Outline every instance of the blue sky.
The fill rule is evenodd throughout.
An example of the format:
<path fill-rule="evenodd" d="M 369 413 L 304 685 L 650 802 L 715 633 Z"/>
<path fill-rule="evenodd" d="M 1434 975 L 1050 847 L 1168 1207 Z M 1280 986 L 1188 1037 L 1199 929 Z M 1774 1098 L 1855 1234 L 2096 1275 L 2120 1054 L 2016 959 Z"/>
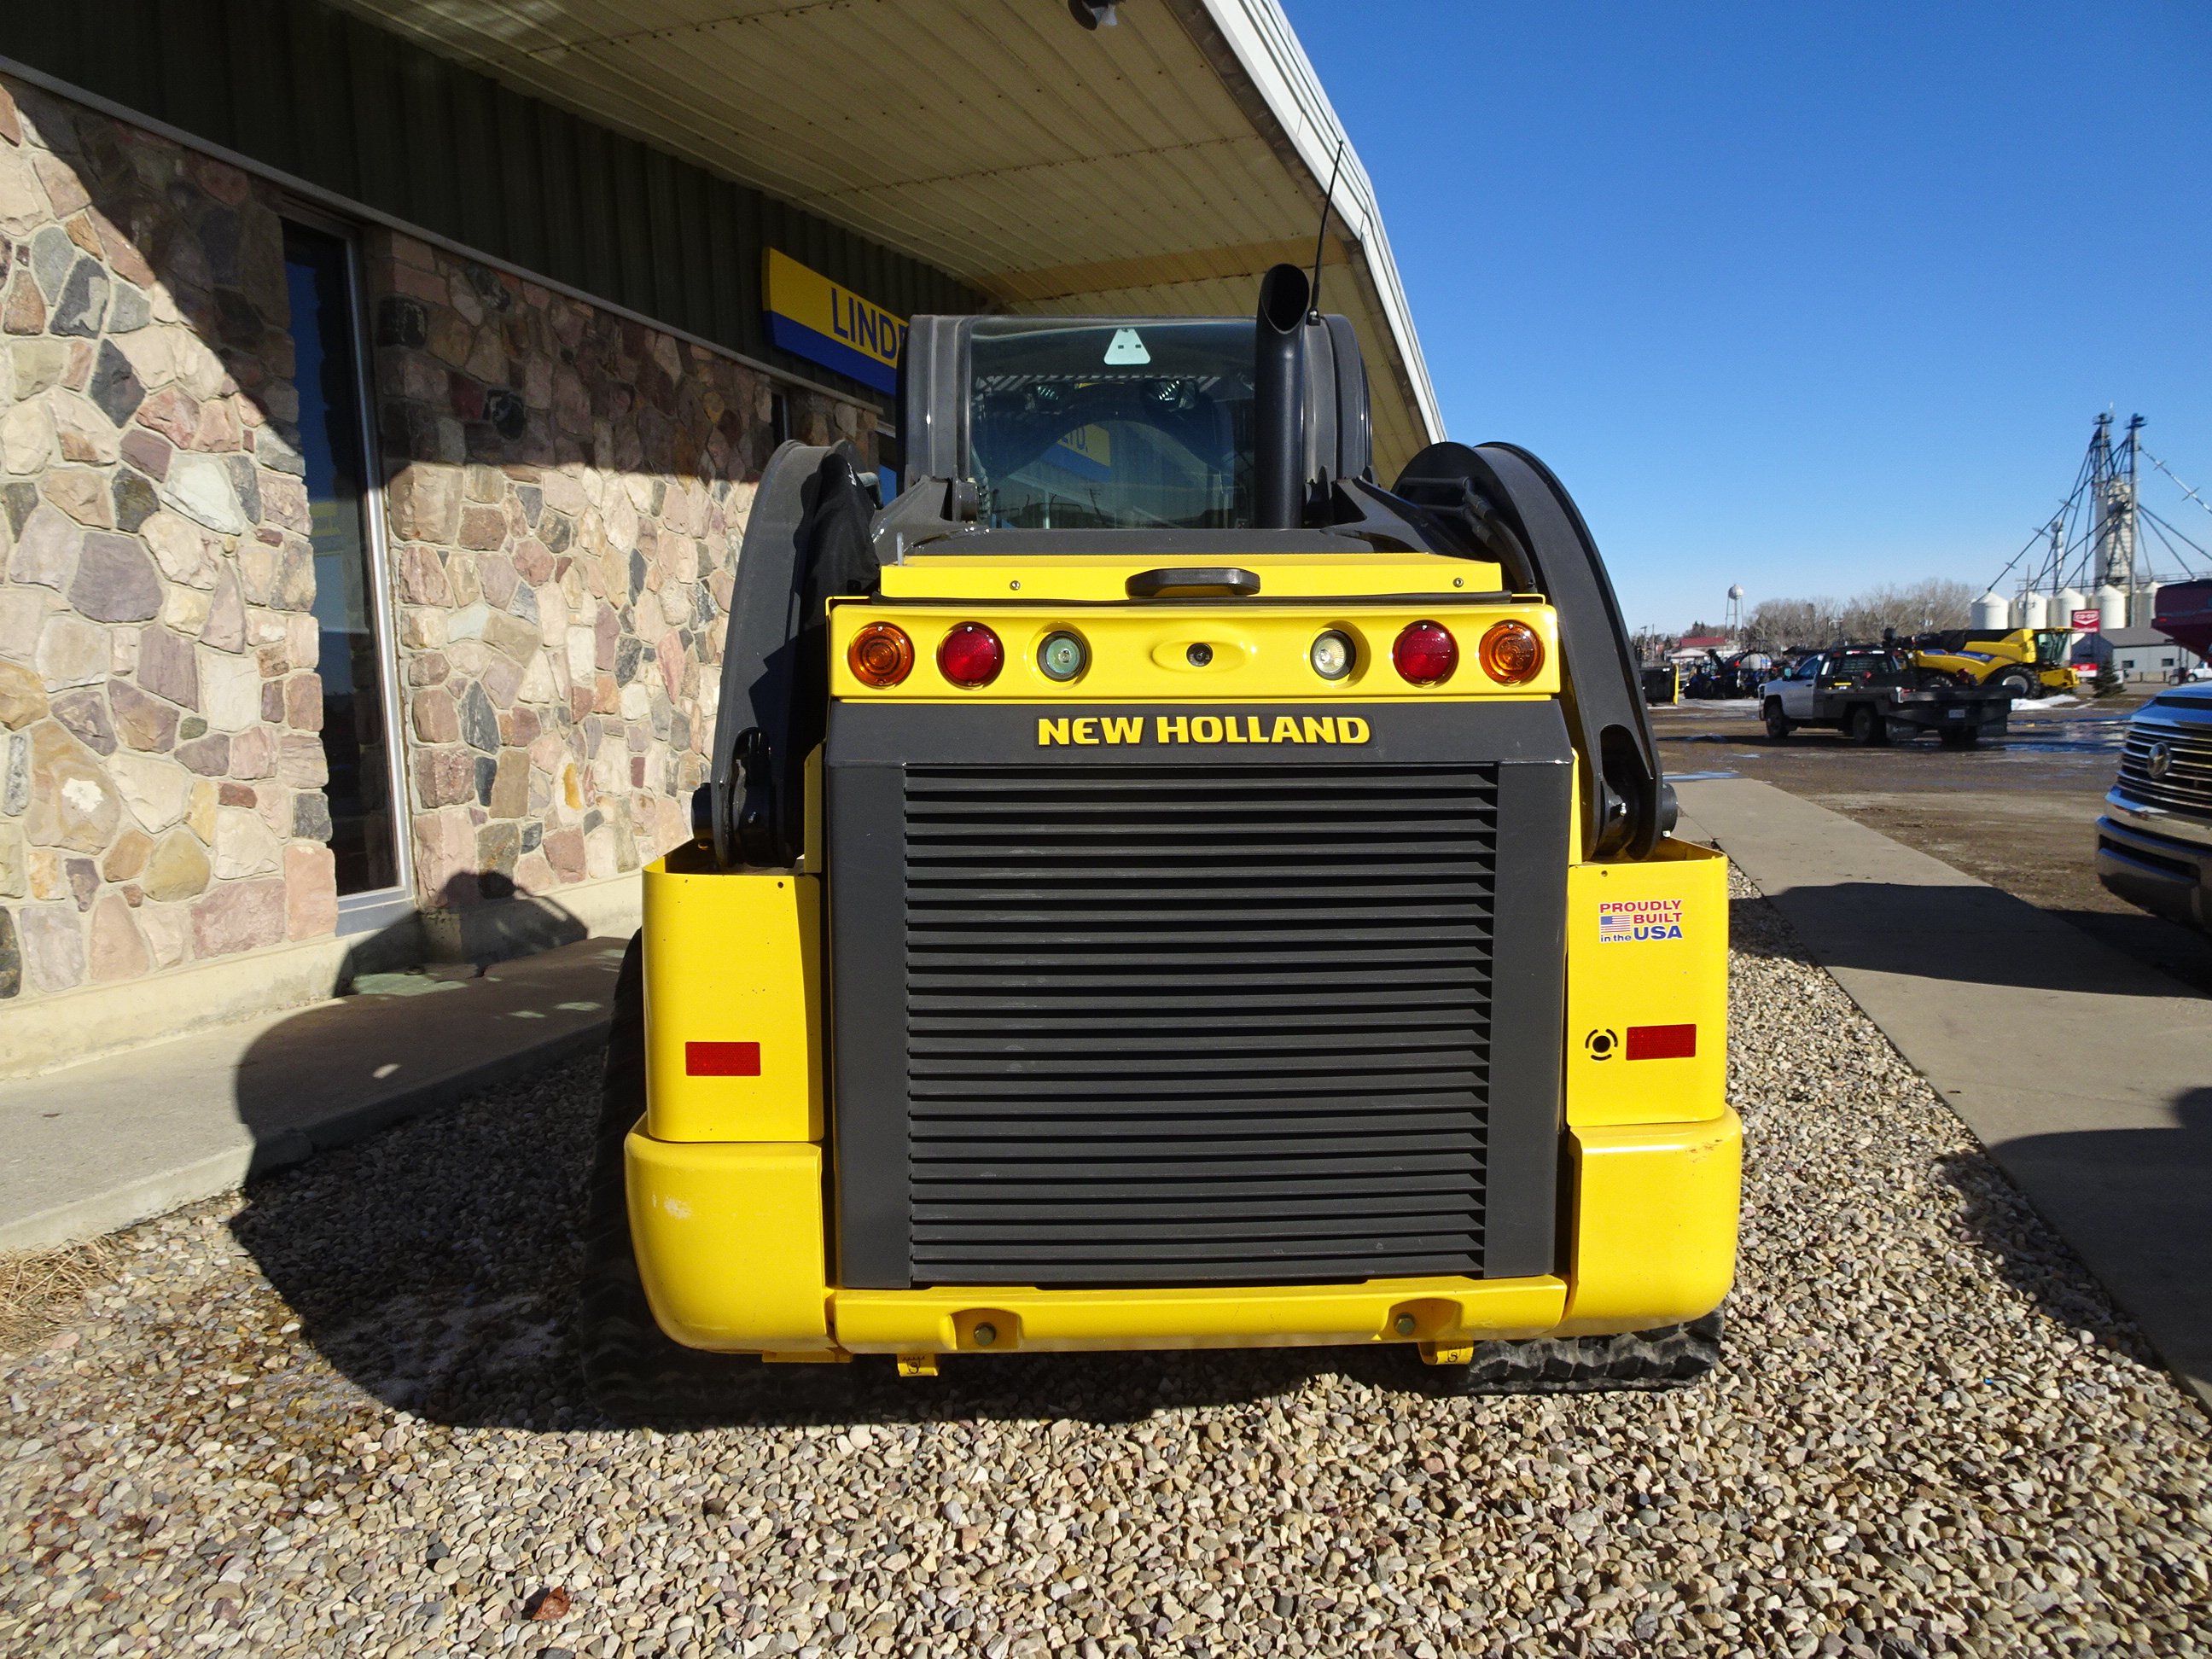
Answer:
<path fill-rule="evenodd" d="M 2098 410 L 2147 416 L 2144 445 L 2212 499 L 2212 8 L 2183 0 L 2118 0 L 2112 4 L 1572 4 L 1283 0 L 1375 185 L 1452 438 L 1519 441 L 1547 460 L 1576 496 L 1605 551 L 1630 624 L 1675 628 L 1719 613 L 1730 581 L 1756 600 L 1941 576 L 1987 583 L 2069 488 Z M 2145 485 L 2144 501 L 2210 548 L 2212 520 L 2160 478 Z"/>

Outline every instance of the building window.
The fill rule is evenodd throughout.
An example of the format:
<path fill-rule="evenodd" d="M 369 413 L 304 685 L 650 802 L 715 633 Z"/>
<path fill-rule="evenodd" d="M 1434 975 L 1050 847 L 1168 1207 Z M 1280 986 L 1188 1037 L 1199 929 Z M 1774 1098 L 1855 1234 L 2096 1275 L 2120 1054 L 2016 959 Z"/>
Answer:
<path fill-rule="evenodd" d="M 342 899 L 399 887 L 404 878 L 396 815 L 389 658 L 364 428 L 365 403 L 352 246 L 343 235 L 289 220 L 285 226 L 285 258 L 300 407 L 298 426 L 312 524 L 325 761 L 337 892 Z"/>
<path fill-rule="evenodd" d="M 772 446 L 780 446 L 791 439 L 793 435 L 788 394 L 779 392 L 770 393 L 769 426 Z"/>
<path fill-rule="evenodd" d="M 873 458 L 879 481 L 879 499 L 886 504 L 899 493 L 900 484 L 898 443 L 896 432 L 878 426 L 874 432 Z"/>

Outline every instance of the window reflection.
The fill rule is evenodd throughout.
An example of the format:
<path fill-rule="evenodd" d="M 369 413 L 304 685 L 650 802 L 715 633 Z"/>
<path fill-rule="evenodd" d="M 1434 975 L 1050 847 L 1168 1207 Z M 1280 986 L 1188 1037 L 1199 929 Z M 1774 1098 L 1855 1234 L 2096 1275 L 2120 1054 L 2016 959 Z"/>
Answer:
<path fill-rule="evenodd" d="M 337 891 L 342 896 L 395 886 L 399 879 L 385 685 L 366 503 L 367 469 L 347 244 L 338 236 L 288 222 L 285 250 L 300 407 L 298 438 L 312 521 L 325 750 Z"/>

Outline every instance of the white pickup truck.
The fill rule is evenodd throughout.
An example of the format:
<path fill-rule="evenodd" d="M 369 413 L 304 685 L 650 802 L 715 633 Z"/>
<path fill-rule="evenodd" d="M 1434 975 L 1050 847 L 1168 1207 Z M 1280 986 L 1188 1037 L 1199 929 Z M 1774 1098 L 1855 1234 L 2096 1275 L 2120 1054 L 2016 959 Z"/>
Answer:
<path fill-rule="evenodd" d="M 2000 685 L 1958 686 L 1917 670 L 1905 653 L 1880 647 L 1841 647 L 1802 659 L 1759 689 L 1768 737 L 1779 743 L 1801 726 L 1840 729 L 1859 743 L 1872 746 L 1932 731 L 1948 747 L 1972 747 L 1984 736 L 2002 735 L 2007 729 L 2013 692 Z"/>

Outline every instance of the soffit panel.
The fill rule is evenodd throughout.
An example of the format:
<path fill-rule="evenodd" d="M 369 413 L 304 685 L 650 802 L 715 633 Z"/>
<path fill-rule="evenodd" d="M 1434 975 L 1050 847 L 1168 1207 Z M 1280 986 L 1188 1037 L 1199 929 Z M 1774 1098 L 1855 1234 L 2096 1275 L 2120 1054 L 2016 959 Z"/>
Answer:
<path fill-rule="evenodd" d="M 1084 32 L 1054 0 L 345 0 L 352 8 L 498 79 L 757 188 L 933 264 L 1021 311 L 1245 313 L 1259 273 L 1277 258 L 1310 258 L 1318 188 L 1287 165 L 1165 5 L 1123 5 L 1116 28 Z M 1341 282 L 1328 301 L 1354 318 L 1371 378 L 1379 471 L 1386 476 L 1426 441 L 1419 404 L 1371 282 Z M 1333 253 L 1361 263 L 1368 224 L 1358 202 L 1340 196 Z M 1085 266 L 1118 266 L 1079 295 L 1051 296 Z"/>

